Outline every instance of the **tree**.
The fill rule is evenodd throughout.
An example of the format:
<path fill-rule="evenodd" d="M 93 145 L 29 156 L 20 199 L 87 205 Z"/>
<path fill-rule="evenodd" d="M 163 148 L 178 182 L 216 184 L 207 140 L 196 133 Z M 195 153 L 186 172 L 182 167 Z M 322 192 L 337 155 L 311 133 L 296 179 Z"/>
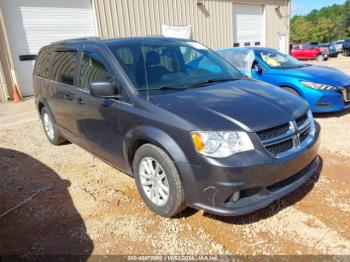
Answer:
<path fill-rule="evenodd" d="M 292 19 L 291 36 L 291 42 L 295 42 L 293 43 L 300 42 L 304 42 L 311 38 L 311 37 L 313 33 L 313 27 L 312 23 L 302 16 L 297 16 L 299 17 L 295 17 Z"/>
<path fill-rule="evenodd" d="M 313 10 L 308 14 L 304 16 L 294 16 L 291 20 L 291 42 L 300 42 L 313 41 L 328 42 L 334 40 L 342 39 L 350 37 L 350 0 L 347 0 L 343 5 L 339 5 L 335 4 L 331 6 L 322 8 L 319 10 Z"/>

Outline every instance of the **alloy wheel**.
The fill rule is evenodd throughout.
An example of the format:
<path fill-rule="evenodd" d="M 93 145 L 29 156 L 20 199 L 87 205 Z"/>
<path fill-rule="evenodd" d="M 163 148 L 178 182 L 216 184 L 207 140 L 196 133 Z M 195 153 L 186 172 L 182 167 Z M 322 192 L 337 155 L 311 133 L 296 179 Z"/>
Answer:
<path fill-rule="evenodd" d="M 54 131 L 52 122 L 50 117 L 46 112 L 43 117 L 43 122 L 45 131 L 48 137 L 52 140 L 54 139 Z"/>
<path fill-rule="evenodd" d="M 169 198 L 169 186 L 166 174 L 163 169 L 159 162 L 154 159 L 150 157 L 144 157 L 140 163 L 139 169 L 140 179 L 141 185 L 146 195 L 154 204 L 158 206 L 162 206 L 166 204 Z"/>

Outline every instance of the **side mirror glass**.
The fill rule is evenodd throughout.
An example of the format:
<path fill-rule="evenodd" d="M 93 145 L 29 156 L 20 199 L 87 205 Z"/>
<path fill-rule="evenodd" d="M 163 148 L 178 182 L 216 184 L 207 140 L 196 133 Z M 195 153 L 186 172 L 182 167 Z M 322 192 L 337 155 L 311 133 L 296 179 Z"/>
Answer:
<path fill-rule="evenodd" d="M 113 84 L 111 81 L 107 80 L 99 80 L 97 81 L 92 81 L 90 84 L 90 93 L 92 96 L 106 98 L 115 99 L 119 99 L 120 97 L 118 90 Z"/>
<path fill-rule="evenodd" d="M 253 69 L 256 73 L 261 74 L 262 74 L 263 70 L 262 69 L 258 63 L 257 63 L 253 65 Z"/>

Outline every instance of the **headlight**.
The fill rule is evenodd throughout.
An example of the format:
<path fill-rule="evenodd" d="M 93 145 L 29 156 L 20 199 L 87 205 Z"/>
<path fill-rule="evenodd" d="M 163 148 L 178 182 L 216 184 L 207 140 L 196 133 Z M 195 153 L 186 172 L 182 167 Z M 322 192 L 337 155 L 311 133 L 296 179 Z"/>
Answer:
<path fill-rule="evenodd" d="M 236 153 L 241 152 L 252 150 L 255 149 L 247 133 L 243 132 L 225 132 L 197 131 L 193 131 L 191 134 L 194 145 L 197 152 L 204 155 L 216 158 L 223 158 L 228 157 Z"/>
<path fill-rule="evenodd" d="M 334 86 L 324 84 L 320 84 L 306 81 L 300 81 L 304 86 L 315 89 L 320 90 L 337 90 L 338 88 Z"/>

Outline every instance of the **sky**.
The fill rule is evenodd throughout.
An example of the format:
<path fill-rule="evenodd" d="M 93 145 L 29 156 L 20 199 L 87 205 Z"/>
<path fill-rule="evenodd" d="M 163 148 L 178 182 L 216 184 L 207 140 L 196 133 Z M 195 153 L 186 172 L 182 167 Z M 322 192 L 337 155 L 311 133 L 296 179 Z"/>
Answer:
<path fill-rule="evenodd" d="M 314 9 L 321 9 L 322 7 L 329 6 L 335 4 L 342 4 L 346 2 L 346 0 L 298 0 L 292 0 L 292 16 L 297 15 L 305 15 L 307 14 Z"/>

